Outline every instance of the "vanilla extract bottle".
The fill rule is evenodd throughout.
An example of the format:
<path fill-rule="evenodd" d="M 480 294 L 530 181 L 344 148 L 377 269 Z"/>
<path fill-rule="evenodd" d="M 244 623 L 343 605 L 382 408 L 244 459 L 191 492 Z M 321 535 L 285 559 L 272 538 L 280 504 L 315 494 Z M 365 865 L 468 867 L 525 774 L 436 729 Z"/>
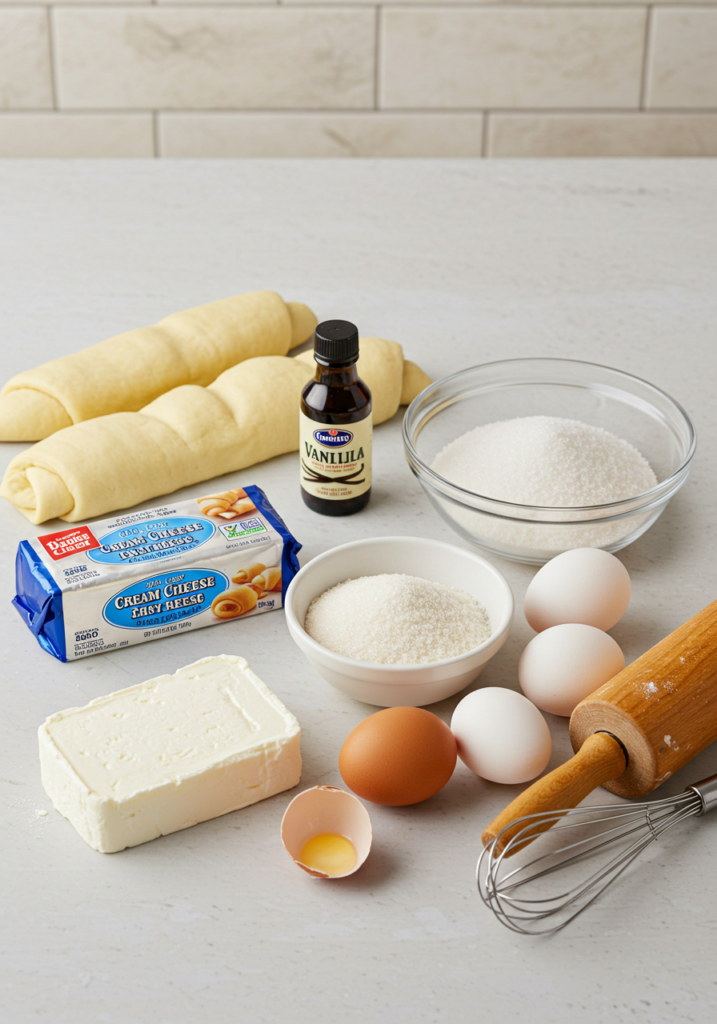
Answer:
<path fill-rule="evenodd" d="M 358 329 L 351 323 L 341 320 L 330 320 L 319 324 L 315 331 L 314 356 L 317 366 L 314 379 L 307 384 L 302 393 L 300 415 L 300 473 L 302 498 L 308 507 L 322 515 L 341 516 L 356 513 L 368 504 L 371 488 L 372 427 L 372 398 L 367 385 L 358 377 L 356 365 L 359 355 Z"/>

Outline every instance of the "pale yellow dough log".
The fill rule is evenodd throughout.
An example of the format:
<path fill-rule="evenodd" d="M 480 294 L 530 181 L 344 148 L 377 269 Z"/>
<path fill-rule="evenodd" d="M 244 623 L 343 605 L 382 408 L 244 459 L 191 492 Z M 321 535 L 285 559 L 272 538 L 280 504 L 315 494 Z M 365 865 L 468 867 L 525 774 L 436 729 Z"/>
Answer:
<path fill-rule="evenodd" d="M 185 385 L 163 395 L 138 412 L 120 412 L 67 427 L 15 457 L 7 469 L 0 492 L 36 525 L 56 516 L 73 523 L 126 507 L 243 468 L 299 448 L 299 405 L 301 390 L 314 373 L 313 353 L 303 353 L 297 357 L 271 356 L 250 359 L 229 369 L 208 387 Z M 400 403 L 410 402 L 429 379 L 413 365 L 406 374 L 401 345 L 384 339 L 365 338 L 360 341 L 361 355 L 357 370 L 372 391 L 375 425 L 395 415 Z"/>
<path fill-rule="evenodd" d="M 70 425 L 115 412 L 139 410 L 160 395 L 184 384 L 207 385 L 229 368 L 246 359 L 264 355 L 283 355 L 310 337 L 318 321 L 310 309 L 301 303 L 287 303 L 273 291 L 256 291 L 203 305 L 169 316 L 153 326 L 129 331 L 83 350 L 52 361 L 12 377 L 0 392 L 0 441 L 32 441 L 42 439 Z"/>
<path fill-rule="evenodd" d="M 403 368 L 403 380 L 400 404 L 407 405 L 411 403 L 415 397 L 431 383 L 431 379 L 421 368 L 411 361 L 405 360 Z"/>

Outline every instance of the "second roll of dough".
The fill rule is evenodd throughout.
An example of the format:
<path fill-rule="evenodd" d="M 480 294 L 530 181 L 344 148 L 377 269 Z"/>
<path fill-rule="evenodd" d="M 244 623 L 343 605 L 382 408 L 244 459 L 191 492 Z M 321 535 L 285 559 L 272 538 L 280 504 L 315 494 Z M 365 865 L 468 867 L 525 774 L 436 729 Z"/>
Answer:
<path fill-rule="evenodd" d="M 116 510 L 240 469 L 299 448 L 299 403 L 301 391 L 313 373 L 313 352 L 294 357 L 266 356 L 247 360 L 222 373 L 209 387 L 187 385 L 171 390 L 137 412 L 120 412 L 63 429 L 14 457 L 6 472 L 0 493 L 36 525 L 56 517 L 73 523 Z M 415 364 L 404 361 L 400 344 L 379 338 L 363 338 L 358 371 L 372 391 L 374 424 L 380 423 L 394 415 L 400 404 L 409 402 L 431 381 Z"/>

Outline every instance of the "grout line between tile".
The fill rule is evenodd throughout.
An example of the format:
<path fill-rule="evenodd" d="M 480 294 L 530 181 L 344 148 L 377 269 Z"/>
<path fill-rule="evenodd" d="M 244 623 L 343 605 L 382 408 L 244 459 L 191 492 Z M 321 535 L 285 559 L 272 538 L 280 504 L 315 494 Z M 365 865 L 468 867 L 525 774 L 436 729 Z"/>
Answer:
<path fill-rule="evenodd" d="M 52 7 L 48 7 L 46 11 L 47 15 L 50 70 L 50 75 L 53 105 L 54 110 L 59 111 L 60 107 L 59 100 L 59 89 L 56 45 L 54 20 Z"/>
<path fill-rule="evenodd" d="M 159 128 L 159 112 L 155 110 L 152 113 L 152 123 L 153 145 L 153 154 L 155 158 L 161 158 Z"/>
<path fill-rule="evenodd" d="M 691 0 L 675 3 L 675 0 L 624 0 L 616 4 L 615 0 L 581 0 L 577 5 L 569 0 L 536 0 L 535 4 L 520 0 L 452 0 L 448 3 L 441 0 L 349 0 L 345 4 L 339 0 L 268 0 L 264 2 L 241 2 L 237 0 L 218 0 L 214 2 L 178 3 L 171 0 L 102 0 L 98 2 L 85 0 L 45 0 L 49 10 L 60 8 L 65 11 L 102 10 L 113 7 L 135 12 L 154 5 L 159 10 L 179 10 L 200 12 L 206 10 L 266 10 L 274 7 L 309 10 L 327 8 L 337 11 L 387 7 L 395 11 L 430 10 L 436 12 L 459 9 L 497 11 L 527 11 L 533 9 L 556 9 L 561 10 L 606 9 L 614 12 L 638 8 L 685 10 L 715 10 L 715 0 Z M 18 0 L 0 0 L 0 10 L 18 6 Z M 42 6 L 39 0 L 36 6 Z"/>
<path fill-rule="evenodd" d="M 643 48 L 643 61 L 640 87 L 639 110 L 645 110 L 646 106 L 648 80 L 652 41 L 653 6 L 648 6 L 646 14 L 646 20 L 644 41 Z"/>
<path fill-rule="evenodd" d="M 248 2 L 241 0 L 212 0 L 208 2 L 184 3 L 173 0 L 87 0 L 47 0 L 52 5 L 66 8 L 97 7 L 129 7 L 137 9 L 155 4 L 160 8 L 189 9 L 265 9 L 278 6 L 286 9 L 301 8 L 306 9 L 331 8 L 336 10 L 355 9 L 383 6 L 398 10 L 413 10 L 430 9 L 438 11 L 460 8 L 474 8 L 491 10 L 545 8 L 554 8 L 574 11 L 577 5 L 569 0 L 535 0 L 535 4 L 522 0 L 419 0 L 316 0 L 255 0 Z M 616 11 L 632 8 L 646 8 L 647 0 L 581 0 L 577 9 L 604 8 Z M 715 0 L 676 0 L 650 0 L 657 7 L 714 9 Z M 0 0 L 0 8 L 17 4 L 17 0 Z"/>
<path fill-rule="evenodd" d="M 137 107 L 118 108 L 102 107 L 70 108 L 17 107 L 0 109 L 0 117 L 21 117 L 27 115 L 40 115 L 69 117 L 85 115 L 111 117 L 119 116 L 194 117 L 210 116 L 215 117 L 265 116 L 270 117 L 336 116 L 344 118 L 374 116 L 381 118 L 390 116 L 453 117 L 474 117 L 481 114 L 492 116 L 498 114 L 502 116 L 570 116 L 589 119 L 594 116 L 621 116 L 639 118 L 645 116 L 680 117 L 684 115 L 713 117 L 717 116 L 717 107 L 650 107 L 643 110 L 635 108 L 508 108 L 494 107 L 487 110 L 483 108 L 449 108 L 371 109 L 322 108 L 318 109 L 270 108 L 163 108 L 152 109 Z"/>
<path fill-rule="evenodd" d="M 100 10 L 111 8 L 121 8 L 127 11 L 139 11 L 150 6 L 156 6 L 158 10 L 178 10 L 199 12 L 206 10 L 265 10 L 275 7 L 310 10 L 328 8 L 338 11 L 385 7 L 400 11 L 430 10 L 434 12 L 459 9 L 498 11 L 523 11 L 547 9 L 570 10 L 595 9 L 617 11 L 638 8 L 669 8 L 673 10 L 715 10 L 715 0 L 689 0 L 677 3 L 673 0 L 620 0 L 580 0 L 579 4 L 565 0 L 537 0 L 534 4 L 523 0 L 451 0 L 447 3 L 442 0 L 349 0 L 345 3 L 338 0 L 269 0 L 265 2 L 242 2 L 238 0 L 216 0 L 212 2 L 178 3 L 173 0 L 94 0 L 44 0 L 49 10 L 60 8 L 65 11 Z M 18 7 L 18 0 L 0 0 L 0 10 Z M 44 6 L 40 0 L 34 6 Z"/>
<path fill-rule="evenodd" d="M 376 7 L 374 62 L 374 110 L 380 110 L 380 91 L 381 87 L 380 70 L 382 31 L 381 33 L 382 10 L 380 5 Z"/>
<path fill-rule="evenodd" d="M 485 159 L 488 155 L 488 143 L 489 121 L 491 114 L 489 111 L 484 111 L 483 116 L 481 144 L 481 156 Z"/>

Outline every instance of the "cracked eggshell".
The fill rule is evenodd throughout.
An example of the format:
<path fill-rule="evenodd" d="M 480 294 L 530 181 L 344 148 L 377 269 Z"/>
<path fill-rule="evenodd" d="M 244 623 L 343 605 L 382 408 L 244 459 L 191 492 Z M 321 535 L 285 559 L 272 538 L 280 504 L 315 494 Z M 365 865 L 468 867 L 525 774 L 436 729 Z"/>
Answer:
<path fill-rule="evenodd" d="M 359 869 L 368 857 L 372 842 L 372 828 L 368 811 L 358 798 L 344 790 L 329 786 L 316 786 L 297 795 L 287 807 L 281 826 L 281 836 L 284 847 L 297 865 L 313 877 L 322 878 L 348 877 Z M 330 875 L 301 863 L 300 855 L 305 843 L 313 837 L 323 833 L 333 833 L 344 836 L 352 843 L 356 852 L 356 863 L 352 870 L 342 875 Z"/>

